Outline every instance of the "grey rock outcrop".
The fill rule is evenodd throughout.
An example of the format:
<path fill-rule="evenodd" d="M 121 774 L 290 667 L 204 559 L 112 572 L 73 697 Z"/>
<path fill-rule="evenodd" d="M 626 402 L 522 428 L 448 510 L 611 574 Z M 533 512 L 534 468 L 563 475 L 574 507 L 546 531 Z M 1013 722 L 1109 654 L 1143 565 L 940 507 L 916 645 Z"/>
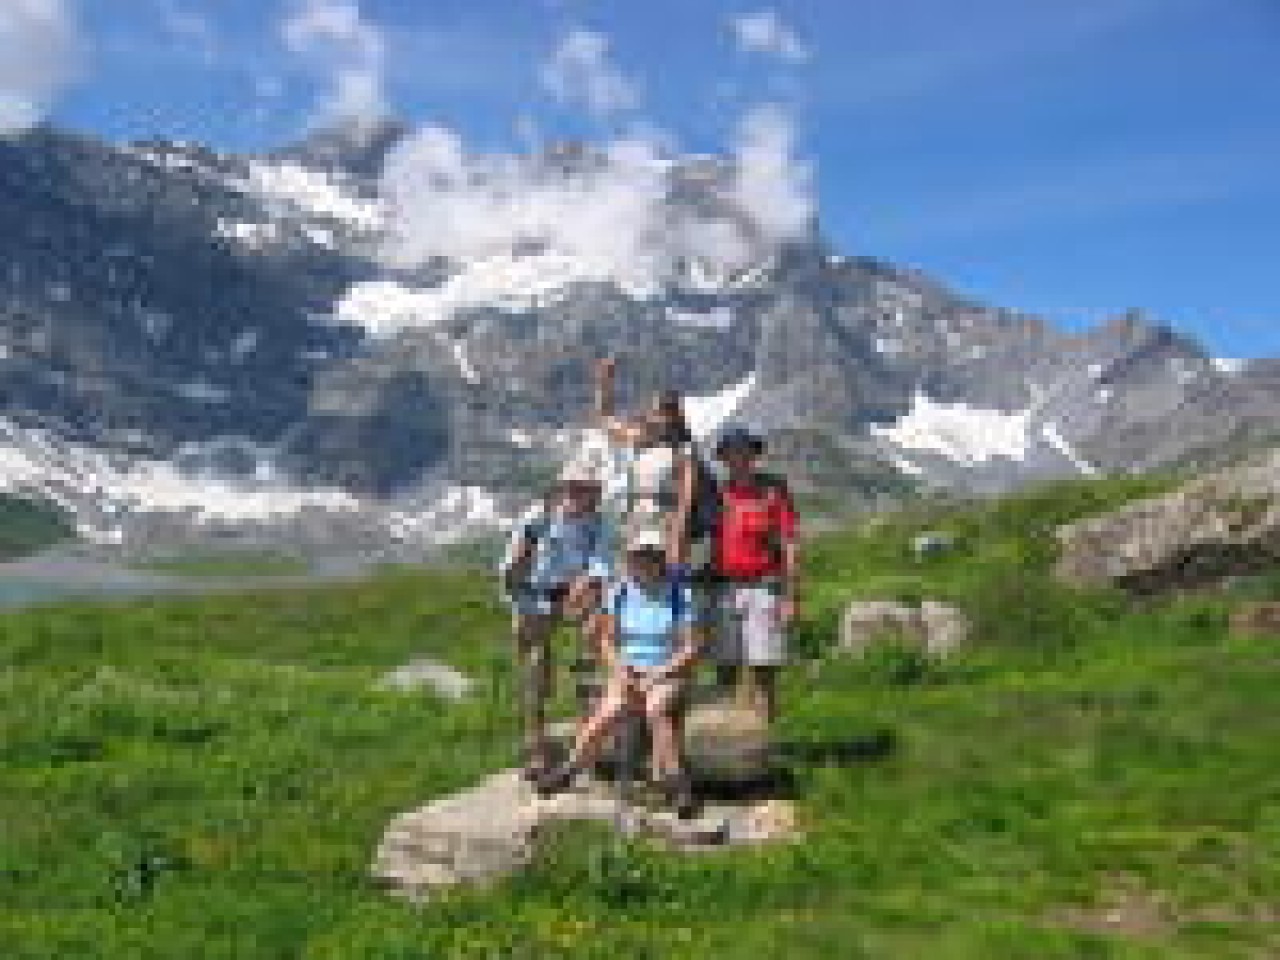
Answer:
<path fill-rule="evenodd" d="M 462 700 L 470 694 L 475 682 L 468 676 L 445 664 L 426 659 L 418 659 L 405 664 L 382 677 L 378 685 L 380 689 L 399 691 L 413 691 L 426 689 L 447 700 Z"/>
<path fill-rule="evenodd" d="M 892 639 L 914 644 L 930 656 L 944 657 L 965 645 L 973 627 L 966 613 L 953 606 L 934 601 L 925 601 L 918 607 L 892 601 L 872 601 L 855 601 L 845 608 L 841 623 L 839 650 L 857 656 L 862 656 L 877 644 Z"/>
<path fill-rule="evenodd" d="M 1061 552 L 1054 572 L 1061 581 L 1076 586 L 1116 585 L 1144 592 L 1212 582 L 1232 574 L 1263 569 L 1280 562 L 1280 447 L 1237 466 L 1201 476 L 1171 494 L 1145 499 L 1104 515 L 1066 525 L 1057 531 Z"/>

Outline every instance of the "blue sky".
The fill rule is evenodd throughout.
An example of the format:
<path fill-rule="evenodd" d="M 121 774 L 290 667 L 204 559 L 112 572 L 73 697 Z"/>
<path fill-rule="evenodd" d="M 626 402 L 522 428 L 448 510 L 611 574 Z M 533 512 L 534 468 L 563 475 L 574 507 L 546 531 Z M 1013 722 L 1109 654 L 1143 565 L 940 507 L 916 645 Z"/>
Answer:
<path fill-rule="evenodd" d="M 666 129 L 689 150 L 722 150 L 737 117 L 752 104 L 777 100 L 793 111 L 803 152 L 815 164 L 822 223 L 840 249 L 920 267 L 962 292 L 1078 325 L 1129 307 L 1140 307 L 1199 336 L 1219 356 L 1280 355 L 1280 0 L 778 0 L 762 3 L 701 0 L 362 0 L 361 21 L 377 37 L 377 68 L 389 108 L 411 120 L 446 123 L 482 146 L 510 148 L 530 122 L 549 134 L 607 136 L 622 114 Z M 319 58 L 290 50 L 280 26 L 303 0 L 82 0 L 75 12 L 86 51 L 79 78 L 53 109 L 54 121 L 120 139 L 160 135 L 205 140 L 222 148 L 257 149 L 295 138 L 311 122 L 331 80 Z M 540 67 L 568 31 L 586 26 L 608 39 L 610 59 L 636 102 L 630 112 L 568 110 L 538 82 Z M 730 26 L 738 16 L 766 11 L 774 14 L 764 50 L 746 51 Z"/>

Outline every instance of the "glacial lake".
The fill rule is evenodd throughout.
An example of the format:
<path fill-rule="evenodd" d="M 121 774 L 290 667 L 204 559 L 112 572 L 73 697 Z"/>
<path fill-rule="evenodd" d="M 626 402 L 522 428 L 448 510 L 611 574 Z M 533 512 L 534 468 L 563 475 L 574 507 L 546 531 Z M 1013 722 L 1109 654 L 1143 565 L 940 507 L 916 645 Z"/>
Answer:
<path fill-rule="evenodd" d="M 111 586 L 94 587 L 83 584 L 72 584 L 56 581 L 0 578 L 0 609 L 19 607 L 31 604 L 62 599 L 88 599 L 96 597 L 138 594 L 148 591 L 137 587 Z"/>

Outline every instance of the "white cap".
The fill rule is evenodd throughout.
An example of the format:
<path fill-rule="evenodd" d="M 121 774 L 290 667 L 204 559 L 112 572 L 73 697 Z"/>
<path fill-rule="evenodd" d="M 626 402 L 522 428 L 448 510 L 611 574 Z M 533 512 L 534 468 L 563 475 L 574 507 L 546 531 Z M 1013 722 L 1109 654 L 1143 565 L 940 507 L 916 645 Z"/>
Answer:
<path fill-rule="evenodd" d="M 627 541 L 627 552 L 652 551 L 665 551 L 665 539 L 661 531 L 650 529 L 639 531 Z"/>
<path fill-rule="evenodd" d="M 593 469 L 590 464 L 575 461 L 569 463 L 563 468 L 559 477 L 559 485 L 563 486 L 574 485 L 599 486 L 600 482 L 597 471 Z"/>

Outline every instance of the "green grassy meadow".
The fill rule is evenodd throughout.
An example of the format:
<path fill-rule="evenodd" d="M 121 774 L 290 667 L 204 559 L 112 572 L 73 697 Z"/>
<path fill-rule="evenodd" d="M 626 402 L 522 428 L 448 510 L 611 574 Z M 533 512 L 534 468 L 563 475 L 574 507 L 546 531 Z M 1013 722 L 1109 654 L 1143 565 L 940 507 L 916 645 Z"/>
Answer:
<path fill-rule="evenodd" d="M 505 620 L 485 574 L 389 570 L 360 585 L 35 608 L 0 616 L 0 956 L 18 958 L 773 958 L 1261 958 L 1280 956 L 1280 649 L 1265 641 L 1228 638 L 1225 617 L 1240 596 L 1280 598 L 1280 575 L 1261 574 L 1228 593 L 1139 602 L 1111 592 L 1076 593 L 1049 582 L 1053 527 L 1169 482 L 1134 479 L 1055 486 L 980 508 L 916 509 L 815 541 L 808 550 L 807 600 L 778 735 L 806 831 L 803 841 L 759 849 L 681 857 L 639 843 L 621 852 L 600 828 L 566 826 L 532 869 L 493 888 L 455 891 L 419 908 L 390 899 L 366 878 L 374 846 L 390 816 L 474 781 L 512 760 L 513 719 Z M 942 665 L 891 648 L 855 664 L 829 650 L 841 604 L 855 597 L 955 600 L 979 623 L 975 647 Z M 482 680 L 482 694 L 463 704 L 373 689 L 380 673 L 420 655 L 438 658 Z M 916 562 L 906 546 L 923 529 L 952 531 L 960 543 L 954 553 Z"/>

